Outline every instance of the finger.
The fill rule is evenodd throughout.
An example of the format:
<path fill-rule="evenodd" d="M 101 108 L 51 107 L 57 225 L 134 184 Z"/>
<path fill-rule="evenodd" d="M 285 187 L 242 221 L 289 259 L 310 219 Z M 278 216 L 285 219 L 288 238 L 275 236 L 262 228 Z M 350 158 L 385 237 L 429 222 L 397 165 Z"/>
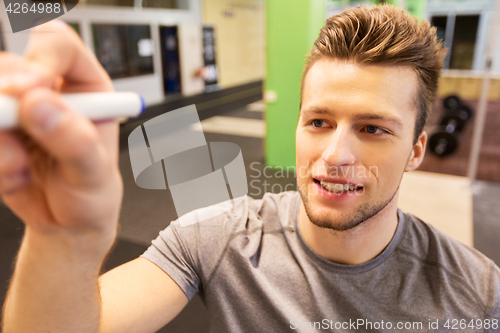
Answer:
<path fill-rule="evenodd" d="M 0 52 L 0 93 L 18 97 L 25 91 L 35 86 L 56 87 L 57 80 L 53 75 L 49 75 L 47 71 L 42 69 L 41 66 L 31 63 L 27 63 L 22 57 L 5 52 Z"/>
<path fill-rule="evenodd" d="M 28 185 L 31 179 L 31 176 L 29 171 L 27 153 L 25 148 L 19 137 L 17 137 L 13 131 L 0 131 L 0 195 L 4 195 L 11 194 L 20 190 Z"/>
<path fill-rule="evenodd" d="M 63 82 L 60 88 L 62 92 L 108 91 L 112 91 L 113 87 L 110 78 L 98 61 L 93 53 L 85 46 L 77 34 L 64 22 L 58 20 L 54 20 L 38 27 L 30 37 L 25 56 L 27 60 L 31 63 L 44 68 L 55 76 L 63 77 Z M 102 138 L 105 145 L 109 152 L 115 157 L 116 162 L 118 158 L 118 140 L 119 126 L 117 121 L 107 121 L 96 124 L 96 128 Z"/>
<path fill-rule="evenodd" d="M 25 53 L 25 57 L 28 61 L 40 66 L 55 76 L 59 76 L 64 78 L 63 91 L 109 91 L 113 88 L 109 77 L 96 58 L 83 43 L 77 34 L 65 23 L 59 20 L 54 20 L 37 27 L 31 35 Z"/>
<path fill-rule="evenodd" d="M 20 172 L 26 169 L 28 165 L 27 162 L 27 155 L 26 150 L 21 141 L 15 134 L 13 131 L 0 131 L 0 176 L 7 174 L 11 174 Z"/>
<path fill-rule="evenodd" d="M 91 185 L 103 181 L 110 164 L 114 162 L 109 156 L 105 147 L 102 142 L 98 131 L 92 122 L 77 112 L 71 109 L 65 104 L 60 95 L 46 88 L 36 88 L 24 94 L 20 100 L 20 109 L 19 118 L 21 126 L 38 145 L 47 152 L 50 157 L 54 158 L 60 167 L 63 174 L 72 185 Z"/>

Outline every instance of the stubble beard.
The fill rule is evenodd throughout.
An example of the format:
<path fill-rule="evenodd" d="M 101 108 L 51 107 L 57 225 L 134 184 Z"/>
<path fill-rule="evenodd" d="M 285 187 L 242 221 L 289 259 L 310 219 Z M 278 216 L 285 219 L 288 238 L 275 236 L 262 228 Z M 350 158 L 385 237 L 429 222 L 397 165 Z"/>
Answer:
<path fill-rule="evenodd" d="M 380 203 L 365 203 L 356 208 L 353 212 L 348 213 L 341 216 L 336 219 L 333 219 L 325 214 L 315 214 L 315 213 L 308 198 L 308 193 L 305 192 L 303 188 L 299 188 L 299 192 L 301 196 L 307 216 L 312 223 L 319 227 L 336 231 L 345 231 L 353 229 L 377 214 L 381 211 L 392 201 L 399 189 L 399 185 L 390 198 Z"/>

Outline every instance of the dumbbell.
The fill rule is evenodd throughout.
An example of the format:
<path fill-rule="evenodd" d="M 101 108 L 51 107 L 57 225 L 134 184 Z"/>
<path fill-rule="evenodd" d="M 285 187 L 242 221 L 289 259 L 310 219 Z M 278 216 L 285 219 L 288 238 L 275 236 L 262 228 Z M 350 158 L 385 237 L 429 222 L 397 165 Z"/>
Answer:
<path fill-rule="evenodd" d="M 463 118 L 467 116 L 463 112 L 461 115 L 457 114 L 447 115 L 442 119 L 441 124 L 440 130 L 431 136 L 429 140 L 429 147 L 432 152 L 438 156 L 442 157 L 450 154 L 454 152 L 458 145 L 458 135 L 463 129 L 468 119 Z"/>
<path fill-rule="evenodd" d="M 432 135 L 429 141 L 429 146 L 431 151 L 436 155 L 440 157 L 446 156 L 452 153 L 456 150 L 458 143 L 458 137 L 455 133 L 451 133 L 443 131 L 436 133 Z"/>
<path fill-rule="evenodd" d="M 455 95 L 451 95 L 444 99 L 443 104 L 447 114 L 454 115 L 458 115 L 459 113 L 461 118 L 469 120 L 473 115 L 473 111 L 469 106 L 465 105 L 459 97 Z"/>
<path fill-rule="evenodd" d="M 432 152 L 438 156 L 442 157 L 450 154 L 454 152 L 458 145 L 459 134 L 463 129 L 466 123 L 470 120 L 473 115 L 473 111 L 469 106 L 465 105 L 459 97 L 455 95 L 451 95 L 444 99 L 443 104 L 445 110 L 445 114 L 441 121 L 441 125 L 440 130 L 431 136 L 429 140 L 429 147 Z"/>
<path fill-rule="evenodd" d="M 452 109 L 456 109 L 458 106 L 462 104 L 462 102 L 460 98 L 458 96 L 454 95 L 450 95 L 443 100 L 443 105 L 446 110 Z"/>

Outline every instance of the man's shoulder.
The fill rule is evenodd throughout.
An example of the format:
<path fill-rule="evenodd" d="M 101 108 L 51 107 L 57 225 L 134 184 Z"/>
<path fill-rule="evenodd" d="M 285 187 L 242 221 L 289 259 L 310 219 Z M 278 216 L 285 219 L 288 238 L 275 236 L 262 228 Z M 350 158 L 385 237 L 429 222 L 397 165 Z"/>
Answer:
<path fill-rule="evenodd" d="M 447 262 L 451 264 L 456 264 L 463 263 L 464 260 L 470 264 L 485 265 L 489 265 L 490 259 L 474 248 L 462 243 L 415 216 L 407 213 L 405 216 L 407 222 L 407 229 L 403 248 L 429 261 Z"/>
<path fill-rule="evenodd" d="M 500 269 L 487 257 L 477 250 L 458 241 L 416 217 L 410 214 L 405 214 L 405 218 L 407 222 L 407 229 L 402 243 L 399 248 L 400 253 L 406 255 L 409 259 L 418 263 L 424 267 L 429 271 L 439 272 L 440 275 L 445 276 L 469 289 L 474 290 L 478 293 L 483 300 L 494 290 L 496 282 L 500 280 Z"/>
<path fill-rule="evenodd" d="M 279 193 L 265 193 L 261 199 L 256 199 L 247 195 L 195 210 L 180 217 L 176 221 L 172 223 L 172 227 L 198 226 L 224 228 L 227 232 L 233 233 L 259 225 L 273 223 L 289 225 L 292 218 L 297 211 L 297 205 L 300 199 L 299 193 L 295 191 L 288 191 Z"/>
<path fill-rule="evenodd" d="M 238 253 L 242 251 L 242 244 L 248 244 L 244 247 L 248 252 L 252 244 L 257 244 L 261 241 L 259 236 L 268 231 L 283 230 L 285 224 L 292 225 L 287 220 L 297 212 L 296 207 L 300 197 L 297 193 L 289 192 L 275 194 L 267 192 L 262 199 L 255 199 L 248 196 L 240 197 L 213 205 L 198 209 L 182 216 L 160 232 L 159 238 L 153 241 L 154 248 L 150 252 L 149 257 L 155 256 L 160 258 L 164 256 L 155 252 L 159 249 L 163 253 L 168 253 L 177 247 L 177 252 L 190 259 L 203 276 L 211 276 L 223 256 L 229 253 Z"/>

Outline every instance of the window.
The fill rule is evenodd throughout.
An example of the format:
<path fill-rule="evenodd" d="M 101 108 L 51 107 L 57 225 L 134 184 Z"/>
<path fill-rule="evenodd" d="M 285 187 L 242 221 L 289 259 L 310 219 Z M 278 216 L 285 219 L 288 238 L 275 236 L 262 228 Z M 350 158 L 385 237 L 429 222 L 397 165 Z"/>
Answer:
<path fill-rule="evenodd" d="M 174 9 L 178 8 L 177 1 L 175 0 L 138 0 L 140 1 L 134 0 L 87 0 L 88 5 L 103 5 L 112 6 L 129 7 L 133 7 L 135 6 L 145 8 L 153 8 L 170 9 Z"/>
<path fill-rule="evenodd" d="M 92 26 L 94 39 L 95 51 L 97 57 L 104 68 L 113 79 L 154 73 L 153 72 L 153 47 L 151 38 L 149 25 L 118 25 L 96 24 Z"/>
<path fill-rule="evenodd" d="M 450 69 L 455 69 L 468 70 L 473 69 L 473 61 L 476 43 L 476 37 L 479 20 L 479 15 L 460 15 L 456 16 L 436 16 L 432 17 L 431 22 L 437 29 L 437 38 L 444 40 L 445 44 L 449 49 L 448 55 L 445 60 L 445 68 Z M 446 30 L 450 29 L 452 33 Z"/>
<path fill-rule="evenodd" d="M 440 39 L 444 41 L 446 36 L 446 31 L 447 17 L 445 16 L 435 16 L 437 17 L 432 17 L 431 24 L 437 28 L 437 35 L 438 39 Z"/>
<path fill-rule="evenodd" d="M 169 9 L 173 9 L 178 8 L 175 0 L 143 0 L 142 3 L 142 7 L 145 8 L 154 8 Z"/>
<path fill-rule="evenodd" d="M 471 16 L 456 16 L 452 45 L 450 55 L 450 69 L 472 69 L 473 59 L 476 41 L 476 36 L 479 19 L 479 15 L 475 15 Z"/>

